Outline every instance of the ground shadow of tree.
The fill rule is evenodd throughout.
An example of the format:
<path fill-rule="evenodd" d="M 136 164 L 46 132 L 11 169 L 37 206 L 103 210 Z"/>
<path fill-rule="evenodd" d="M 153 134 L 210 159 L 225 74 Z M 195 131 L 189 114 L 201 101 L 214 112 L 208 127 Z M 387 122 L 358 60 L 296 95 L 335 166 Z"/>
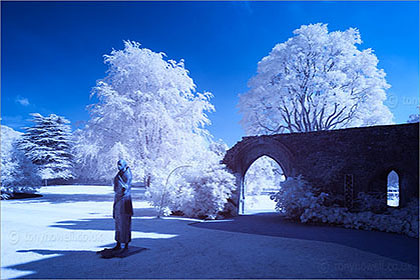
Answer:
<path fill-rule="evenodd" d="M 179 250 L 180 255 L 162 257 L 175 246 L 182 246 L 183 242 L 182 231 L 182 221 L 158 219 L 136 219 L 134 218 L 132 222 L 133 231 L 137 231 L 142 233 L 148 237 L 142 238 L 134 238 L 130 243 L 130 247 L 146 248 L 149 249 L 125 258 L 102 259 L 95 251 L 81 250 L 49 250 L 40 248 L 36 248 L 28 250 L 18 250 L 17 253 L 24 253 L 31 252 L 43 255 L 47 257 L 43 259 L 8 267 L 6 268 L 22 271 L 28 271 L 33 272 L 20 278 L 31 278 L 29 279 L 49 278 L 149 278 L 157 273 L 163 278 L 188 278 L 188 272 L 184 271 L 174 276 L 173 272 L 164 265 L 169 261 L 173 261 L 182 257 L 182 250 Z M 76 230 L 86 230 L 90 229 L 101 230 L 114 230 L 114 220 L 110 218 L 60 222 L 50 226 Z M 111 247 L 115 245 L 114 240 L 109 240 L 109 243 L 101 247 Z"/>
<path fill-rule="evenodd" d="M 145 238 L 134 238 L 130 245 L 150 249 L 123 259 L 101 259 L 95 251 L 79 250 L 51 250 L 40 248 L 18 251 L 22 253 L 31 252 L 43 255 L 43 259 L 11 266 L 6 268 L 30 272 L 30 274 L 19 278 L 109 278 L 217 278 L 291 278 L 284 275 L 284 262 L 288 256 L 267 246 L 264 252 L 256 252 L 252 244 L 245 240 L 252 240 L 253 235 L 262 235 L 331 242 L 355 248 L 418 266 L 418 244 L 416 240 L 397 235 L 384 233 L 350 230 L 338 228 L 303 225 L 282 220 L 275 214 L 240 216 L 230 220 L 214 222 L 195 222 L 186 220 L 147 218 L 140 216 L 145 212 L 137 211 L 132 224 L 133 231 L 144 233 Z M 62 221 L 50 226 L 73 230 L 114 230 L 114 222 L 112 218 L 99 218 L 82 220 Z M 365 278 L 418 278 L 418 269 L 414 272 L 412 268 L 391 275 L 386 271 L 372 271 Z M 314 270 L 309 275 L 296 270 L 300 278 L 349 278 L 351 274 L 332 273 Z M 316 266 L 320 260 L 314 258 L 309 265 Z M 114 246 L 112 239 L 105 247 Z M 302 256 L 302 263 L 307 263 L 307 257 Z M 211 240 L 218 234 L 217 244 Z M 237 232 L 248 233 L 244 235 L 233 234 Z M 307 247 L 307 255 L 313 250 Z M 191 225 L 186 232 L 186 224 Z M 246 241 L 238 243 L 242 238 Z M 258 257 L 259 262 L 253 262 Z M 261 266 L 262 262 L 268 266 Z M 290 244 L 294 244 L 291 239 Z"/>
<path fill-rule="evenodd" d="M 209 229 L 273 236 L 327 242 L 334 243 L 358 249 L 387 257 L 414 265 L 419 266 L 419 240 L 398 234 L 373 231 L 366 231 L 319 225 L 308 225 L 286 220 L 275 213 L 263 213 L 253 215 L 239 216 L 231 220 L 223 222 L 215 222 L 209 221 L 191 224 L 192 226 Z"/>
<path fill-rule="evenodd" d="M 6 268 L 22 271 L 27 271 L 32 273 L 19 278 L 39 279 L 52 278 L 56 279 L 63 278 L 137 278 L 167 278 L 171 279 L 178 278 L 238 278 L 244 271 L 230 271 L 230 257 L 220 257 L 218 251 L 211 247 L 215 244 L 209 241 L 212 235 L 211 231 L 193 228 L 189 228 L 189 235 L 185 233 L 185 228 L 190 221 L 174 219 L 139 219 L 133 218 L 133 230 L 146 234 L 147 238 L 134 238 L 129 245 L 149 249 L 137 254 L 121 259 L 103 259 L 98 256 L 95 251 L 79 250 L 48 250 L 40 248 L 17 251 L 21 253 L 32 252 L 46 256 L 46 258 L 26 263 L 11 266 Z M 51 226 L 75 230 L 113 230 L 114 222 L 112 218 L 102 218 L 58 223 Z M 248 257 L 235 252 L 235 248 L 229 248 L 239 259 Z M 275 257 L 272 253 L 266 255 L 267 261 Z M 110 247 L 114 245 L 113 240 L 104 247 Z M 192 235 L 197 238 L 196 242 L 191 242 Z M 275 277 L 276 273 L 272 272 L 270 279 Z M 174 270 L 174 266 L 181 267 L 181 269 Z M 204 268 L 202 263 L 210 265 Z M 259 271 L 255 270 L 257 279 Z M 167 237 L 160 237 L 166 233 Z M 263 269 L 260 269 L 261 273 L 265 273 Z"/>

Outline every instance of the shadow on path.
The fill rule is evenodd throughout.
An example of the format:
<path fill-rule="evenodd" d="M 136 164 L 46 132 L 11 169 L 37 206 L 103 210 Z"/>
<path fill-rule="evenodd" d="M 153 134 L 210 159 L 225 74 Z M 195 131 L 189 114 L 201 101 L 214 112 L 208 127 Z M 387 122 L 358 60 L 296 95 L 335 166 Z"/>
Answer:
<path fill-rule="evenodd" d="M 86 255 L 92 257 L 95 255 L 99 257 L 101 257 L 100 252 L 103 250 L 97 252 L 78 250 L 79 251 L 53 250 L 37 249 L 34 249 L 30 250 L 19 250 L 16 252 L 20 253 L 23 253 L 32 252 L 43 255 L 64 254 L 70 254 L 70 253 L 74 254 L 74 253 Z M 125 258 L 139 253 L 143 251 L 148 250 L 148 248 L 132 246 L 129 246 L 128 252 L 120 257 Z M 117 257 L 119 256 L 114 256 Z"/>
<path fill-rule="evenodd" d="M 191 278 L 195 279 L 228 278 L 236 279 L 245 278 L 362 278 L 418 278 L 418 265 L 414 258 L 418 258 L 417 240 L 385 233 L 350 230 L 330 227 L 310 226 L 292 223 L 282 220 L 275 214 L 267 214 L 237 217 L 231 221 L 202 222 L 194 223 L 185 220 L 169 219 L 153 219 L 141 217 L 141 209 L 137 209 L 136 215 L 132 221 L 132 228 L 138 236 L 133 239 L 130 246 L 149 249 L 125 258 L 101 259 L 95 250 L 55 250 L 43 248 L 33 248 L 16 251 L 22 254 L 30 252 L 45 256 L 30 262 L 13 265 L 5 268 L 29 273 L 19 278 L 39 279 L 112 278 L 141 278 L 180 279 Z M 94 230 L 101 231 L 114 229 L 114 220 L 110 218 L 76 220 L 57 223 L 51 226 L 75 231 Z M 308 244 L 293 239 L 312 240 L 332 242 L 402 261 L 406 263 L 396 263 L 392 260 L 345 250 L 322 244 Z M 377 266 L 372 270 L 365 270 L 363 264 L 366 258 Z M 256 235 L 288 237 L 292 239 L 267 239 Z M 335 263 L 339 265 L 325 271 L 322 265 Z M 341 265 L 348 262 L 354 265 L 353 269 L 342 268 Z M 109 248 L 116 244 L 110 239 L 110 243 L 101 245 Z M 391 266 L 392 270 L 384 271 L 382 264 Z M 222 230 L 216 233 L 209 229 Z M 250 234 L 234 234 L 236 232 Z M 343 257 L 337 260 L 337 256 Z"/>
<path fill-rule="evenodd" d="M 285 220 L 276 213 L 262 213 L 253 215 L 239 216 L 227 221 L 212 221 L 200 222 L 191 224 L 192 226 L 201 228 L 233 232 L 237 232 L 272 236 L 334 243 L 358 249 L 394 259 L 414 265 L 419 267 L 419 240 L 398 234 L 374 231 L 369 231 L 350 229 L 328 226 L 308 225 Z"/>
<path fill-rule="evenodd" d="M 172 278 L 174 274 L 170 269 L 163 269 L 149 271 L 148 266 L 163 266 L 169 261 L 173 262 L 175 260 L 167 260 L 163 258 L 157 258 L 157 256 L 162 255 L 169 250 L 180 241 L 174 241 L 182 233 L 181 228 L 185 228 L 185 220 L 183 226 L 178 225 L 180 221 L 174 221 L 159 219 L 132 219 L 132 225 L 133 231 L 138 231 L 143 237 L 137 238 L 133 238 L 129 247 L 134 253 L 122 258 L 117 257 L 108 259 L 101 258 L 100 254 L 96 253 L 102 248 L 110 248 L 115 245 L 115 241 L 111 239 L 109 243 L 100 245 L 98 249 L 94 250 L 66 249 L 65 250 L 53 249 L 34 248 L 23 250 L 17 250 L 17 253 L 35 253 L 45 256 L 44 258 L 28 262 L 10 266 L 4 268 L 27 272 L 30 274 L 19 277 L 21 279 L 75 279 L 79 278 L 83 279 L 94 278 L 104 279 L 117 278 L 152 278 L 142 274 L 146 272 L 150 275 L 162 275 L 157 278 Z M 114 220 L 111 218 L 101 218 L 97 219 L 73 220 L 59 222 L 49 227 L 67 228 L 73 231 L 96 230 L 100 235 L 100 231 L 114 230 Z M 187 270 L 181 269 L 178 273 L 176 278 L 185 278 L 189 275 Z M 143 209 L 135 209 L 135 213 L 140 214 L 144 213 Z"/>

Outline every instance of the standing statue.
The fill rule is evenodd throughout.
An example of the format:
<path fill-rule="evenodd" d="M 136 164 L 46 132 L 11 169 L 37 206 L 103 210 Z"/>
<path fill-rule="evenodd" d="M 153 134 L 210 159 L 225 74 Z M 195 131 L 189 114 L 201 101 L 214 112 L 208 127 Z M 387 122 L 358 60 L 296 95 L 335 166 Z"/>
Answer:
<path fill-rule="evenodd" d="M 117 243 L 115 247 L 112 250 L 116 251 L 121 249 L 121 243 L 124 243 L 124 247 L 120 253 L 125 253 L 128 249 L 128 245 L 131 240 L 131 218 L 133 214 L 133 211 L 131 195 L 131 191 L 132 173 L 125 160 L 122 159 L 118 161 L 118 172 L 114 179 L 114 193 L 115 191 L 113 210 L 113 217 L 115 220 L 115 239 Z"/>

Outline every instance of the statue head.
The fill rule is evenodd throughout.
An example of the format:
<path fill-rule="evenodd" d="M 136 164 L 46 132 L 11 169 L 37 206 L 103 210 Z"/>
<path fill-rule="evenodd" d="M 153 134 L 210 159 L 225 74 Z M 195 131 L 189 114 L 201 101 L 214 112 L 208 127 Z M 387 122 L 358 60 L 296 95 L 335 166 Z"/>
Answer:
<path fill-rule="evenodd" d="M 126 169 L 127 165 L 126 161 L 122 159 L 120 159 L 117 164 L 119 170 L 121 171 Z"/>

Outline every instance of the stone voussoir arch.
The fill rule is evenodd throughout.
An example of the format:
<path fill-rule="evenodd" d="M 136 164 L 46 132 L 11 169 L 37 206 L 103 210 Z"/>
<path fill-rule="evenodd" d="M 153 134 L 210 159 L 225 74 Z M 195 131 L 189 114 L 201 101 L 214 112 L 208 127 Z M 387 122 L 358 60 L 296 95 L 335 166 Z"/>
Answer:
<path fill-rule="evenodd" d="M 237 188 L 230 200 L 238 208 L 243 185 L 244 175 L 251 164 L 261 156 L 268 156 L 277 162 L 281 167 L 286 177 L 301 175 L 312 185 L 329 192 L 344 196 L 346 205 L 351 208 L 354 200 L 360 192 L 386 192 L 386 177 L 390 170 L 395 170 L 399 176 L 400 182 L 400 206 L 402 207 L 411 200 L 419 197 L 419 123 L 408 123 L 410 124 L 387 125 L 320 131 L 243 137 L 240 141 L 227 151 L 222 162 L 236 177 Z M 386 205 L 386 200 L 382 202 Z"/>
<path fill-rule="evenodd" d="M 232 196 L 233 198 L 233 202 L 238 210 L 241 198 L 244 194 L 244 178 L 247 171 L 252 164 L 259 158 L 263 156 L 267 156 L 277 162 L 282 169 L 286 177 L 296 175 L 293 168 L 294 156 L 288 147 L 276 139 L 272 138 L 273 137 L 262 135 L 264 136 L 255 136 L 245 137 L 226 153 L 223 162 L 231 172 L 235 175 L 237 188 L 235 192 Z"/>

